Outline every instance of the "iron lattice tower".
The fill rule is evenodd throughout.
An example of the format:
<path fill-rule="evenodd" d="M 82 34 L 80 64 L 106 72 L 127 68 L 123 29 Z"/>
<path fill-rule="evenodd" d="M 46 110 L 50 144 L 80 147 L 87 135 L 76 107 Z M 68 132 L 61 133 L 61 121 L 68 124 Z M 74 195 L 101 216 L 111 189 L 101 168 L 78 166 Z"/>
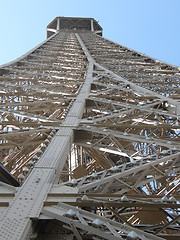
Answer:
<path fill-rule="evenodd" d="M 1 127 L 0 142 L 1 157 L 0 174 L 0 240 L 38 239 L 50 240 L 63 239 L 103 239 L 180 240 L 179 200 L 180 170 L 179 152 L 180 116 L 180 72 L 178 68 L 162 62 L 108 40 L 102 37 L 102 29 L 98 22 L 90 18 L 70 18 L 58 17 L 47 26 L 47 40 L 24 56 L 9 64 L 1 66 L 0 71 Z"/>

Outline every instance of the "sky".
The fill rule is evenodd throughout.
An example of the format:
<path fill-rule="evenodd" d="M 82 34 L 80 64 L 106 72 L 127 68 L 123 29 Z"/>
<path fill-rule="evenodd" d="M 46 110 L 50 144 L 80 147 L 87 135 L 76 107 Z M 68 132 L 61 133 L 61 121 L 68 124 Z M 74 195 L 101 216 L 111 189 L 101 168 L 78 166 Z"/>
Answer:
<path fill-rule="evenodd" d="M 94 17 L 104 29 L 103 36 L 111 40 L 152 57 L 176 66 L 180 66 L 180 0 L 28 0 L 0 0 L 0 65 L 16 59 L 36 46 L 46 39 L 46 27 L 56 16 L 75 17 Z"/>

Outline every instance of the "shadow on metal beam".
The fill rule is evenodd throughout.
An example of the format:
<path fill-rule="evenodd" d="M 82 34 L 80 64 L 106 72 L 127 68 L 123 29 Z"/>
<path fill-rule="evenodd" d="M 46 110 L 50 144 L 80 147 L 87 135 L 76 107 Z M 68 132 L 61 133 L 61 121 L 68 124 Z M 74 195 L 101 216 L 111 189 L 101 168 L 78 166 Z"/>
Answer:
<path fill-rule="evenodd" d="M 15 187 L 19 187 L 20 185 L 18 181 L 8 172 L 2 164 L 0 164 L 0 181 L 6 183 Z"/>

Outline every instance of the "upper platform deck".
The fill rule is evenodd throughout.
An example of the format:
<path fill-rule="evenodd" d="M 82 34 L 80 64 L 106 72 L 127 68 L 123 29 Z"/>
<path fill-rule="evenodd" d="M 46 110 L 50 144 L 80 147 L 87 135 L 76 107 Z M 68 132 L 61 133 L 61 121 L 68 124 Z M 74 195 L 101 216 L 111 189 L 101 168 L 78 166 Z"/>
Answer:
<path fill-rule="evenodd" d="M 61 29 L 65 30 L 70 30 L 70 29 L 74 31 L 77 30 L 88 30 L 96 33 L 102 36 L 103 29 L 102 28 L 94 18 L 86 18 L 68 17 L 56 17 L 47 27 L 47 38 L 48 38 L 58 31 L 61 31 Z"/>

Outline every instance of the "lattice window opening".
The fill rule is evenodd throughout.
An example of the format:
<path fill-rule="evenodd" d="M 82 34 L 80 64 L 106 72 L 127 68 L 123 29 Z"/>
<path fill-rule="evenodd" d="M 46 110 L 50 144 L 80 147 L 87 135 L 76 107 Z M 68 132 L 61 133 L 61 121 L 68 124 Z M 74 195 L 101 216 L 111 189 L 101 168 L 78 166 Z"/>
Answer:
<path fill-rule="evenodd" d="M 11 173 L 15 177 L 23 184 L 23 183 L 26 179 L 45 150 L 50 142 L 49 137 L 52 138 L 55 133 L 54 129 L 49 136 L 46 132 L 45 131 L 45 135 L 41 134 L 41 132 L 36 135 L 35 136 L 34 140 L 40 137 L 40 142 L 41 142 L 40 146 L 39 143 L 35 144 L 34 143 L 30 143 L 30 147 L 26 146 L 22 147 L 20 142 L 20 147 L 12 148 L 9 149 L 9 153 L 7 152 L 2 162 L 5 166 Z"/>
<path fill-rule="evenodd" d="M 71 153 L 69 155 L 68 159 L 69 167 L 69 171 L 70 179 L 77 178 L 81 176 L 85 176 L 88 174 L 92 174 L 99 171 L 103 169 L 100 162 L 99 164 L 97 159 L 98 155 L 96 157 L 91 154 L 91 151 L 88 151 L 88 149 L 84 147 L 74 144 L 73 144 L 71 149 Z"/>
<path fill-rule="evenodd" d="M 153 143 L 145 143 L 147 142 L 141 143 L 140 140 L 136 143 L 133 139 L 131 144 L 128 139 L 124 139 L 122 140 L 126 142 L 126 146 L 123 141 L 123 145 L 120 138 L 120 140 L 117 140 L 119 144 L 118 143 L 119 146 L 117 146 L 109 136 L 105 137 L 99 135 L 99 134 L 95 134 L 90 138 L 86 139 L 87 148 L 89 143 L 89 147 L 94 146 L 94 147 L 99 146 L 100 146 L 100 150 L 105 153 L 107 147 L 107 150 L 112 148 L 112 151 L 108 151 L 106 152 L 112 153 L 111 152 L 115 154 L 114 157 L 119 151 L 125 152 L 123 151 L 128 150 L 134 151 L 129 155 L 136 159 L 150 155 L 154 155 L 156 157 L 166 155 L 173 154 L 179 150 L 175 148 L 174 147 L 169 149 L 170 148 L 162 147 L 160 143 L 160 145 L 156 143 L 156 144 L 152 142 Z M 120 146 L 123 146 L 125 150 L 122 149 L 122 147 L 118 147 Z M 81 139 L 79 143 L 80 145 L 82 140 Z M 113 147 L 115 151 L 113 151 Z M 113 158 L 112 156 L 112 160 L 113 162 Z M 84 142 L 85 140 L 85 139 L 83 140 Z"/>

